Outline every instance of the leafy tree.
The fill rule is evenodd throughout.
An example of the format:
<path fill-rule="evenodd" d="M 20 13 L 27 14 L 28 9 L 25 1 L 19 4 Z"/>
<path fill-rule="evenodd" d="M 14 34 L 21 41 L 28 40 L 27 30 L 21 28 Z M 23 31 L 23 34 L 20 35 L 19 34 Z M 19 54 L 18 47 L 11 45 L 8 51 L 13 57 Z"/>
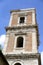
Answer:
<path fill-rule="evenodd" d="M 0 50 L 2 50 L 2 46 L 0 44 Z"/>

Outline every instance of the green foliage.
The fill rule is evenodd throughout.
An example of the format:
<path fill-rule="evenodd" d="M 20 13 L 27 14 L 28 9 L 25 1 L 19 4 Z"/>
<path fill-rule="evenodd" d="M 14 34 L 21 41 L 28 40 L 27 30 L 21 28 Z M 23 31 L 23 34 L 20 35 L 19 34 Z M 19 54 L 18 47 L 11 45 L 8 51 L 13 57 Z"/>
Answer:
<path fill-rule="evenodd" d="M 0 44 L 0 50 L 2 50 L 2 46 Z"/>

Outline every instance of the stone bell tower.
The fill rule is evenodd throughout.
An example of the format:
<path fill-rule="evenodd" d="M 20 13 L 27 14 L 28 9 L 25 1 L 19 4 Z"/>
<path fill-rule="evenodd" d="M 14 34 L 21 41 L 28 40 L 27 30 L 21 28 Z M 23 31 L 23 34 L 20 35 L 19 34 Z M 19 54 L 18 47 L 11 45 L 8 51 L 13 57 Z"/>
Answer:
<path fill-rule="evenodd" d="M 10 26 L 6 27 L 6 37 L 4 47 L 3 52 L 9 64 L 10 65 L 41 65 L 40 56 L 40 54 L 38 52 L 39 41 L 38 32 L 38 28 L 36 20 L 36 12 L 34 8 L 29 8 L 31 9 L 25 9 L 17 10 L 13 10 L 10 12 L 11 14 L 9 25 Z"/>

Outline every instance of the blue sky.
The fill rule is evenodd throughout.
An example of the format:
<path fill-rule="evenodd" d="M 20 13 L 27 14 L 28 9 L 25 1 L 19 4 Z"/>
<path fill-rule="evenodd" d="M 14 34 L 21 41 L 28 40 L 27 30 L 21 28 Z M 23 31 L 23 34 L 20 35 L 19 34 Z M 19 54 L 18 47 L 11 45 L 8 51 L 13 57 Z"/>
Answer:
<path fill-rule="evenodd" d="M 10 18 L 10 10 L 18 9 L 22 9 L 25 8 L 23 9 L 28 8 L 36 8 L 36 17 L 39 29 L 39 39 L 40 41 L 39 52 L 43 52 L 43 0 L 0 0 L 0 38 L 1 40 L 1 36 L 6 34 L 5 27 L 8 26 Z"/>

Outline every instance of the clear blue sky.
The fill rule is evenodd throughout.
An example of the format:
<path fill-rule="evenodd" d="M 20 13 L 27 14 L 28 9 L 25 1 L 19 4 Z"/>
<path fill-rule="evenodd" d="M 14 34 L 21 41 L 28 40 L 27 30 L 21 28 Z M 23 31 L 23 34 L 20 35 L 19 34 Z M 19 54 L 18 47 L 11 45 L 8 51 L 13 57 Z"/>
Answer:
<path fill-rule="evenodd" d="M 39 39 L 40 41 L 39 52 L 43 51 L 43 0 L 0 0 L 0 35 L 2 35 L 6 33 L 5 29 L 6 25 L 7 27 L 9 22 L 10 16 L 10 10 L 18 9 L 22 9 L 25 8 L 23 9 L 28 8 L 36 8 L 36 16 L 39 29 Z"/>

